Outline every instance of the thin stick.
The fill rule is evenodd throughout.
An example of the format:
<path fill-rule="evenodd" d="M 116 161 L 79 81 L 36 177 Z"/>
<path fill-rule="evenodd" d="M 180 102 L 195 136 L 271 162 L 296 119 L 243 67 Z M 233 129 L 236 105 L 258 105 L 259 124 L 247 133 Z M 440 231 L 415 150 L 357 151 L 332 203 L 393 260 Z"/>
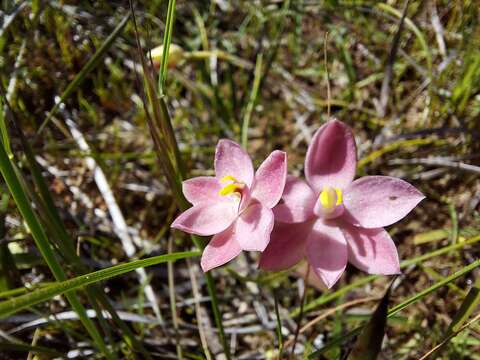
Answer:
<path fill-rule="evenodd" d="M 299 316 L 297 321 L 297 325 L 292 348 L 289 359 L 291 359 L 290 360 L 294 358 L 295 349 L 300 331 L 301 322 L 303 317 L 305 300 L 307 291 L 309 274 L 310 272 L 310 266 L 308 266 L 307 269 L 304 279 L 304 289 L 301 300 L 300 311 Z"/>

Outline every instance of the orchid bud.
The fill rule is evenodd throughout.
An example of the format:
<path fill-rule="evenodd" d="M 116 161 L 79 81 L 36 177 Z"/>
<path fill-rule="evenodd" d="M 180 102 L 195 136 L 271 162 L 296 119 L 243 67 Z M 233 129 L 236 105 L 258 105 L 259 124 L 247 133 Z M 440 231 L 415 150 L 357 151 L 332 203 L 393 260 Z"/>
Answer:
<path fill-rule="evenodd" d="M 178 65 L 185 57 L 185 53 L 183 49 L 179 46 L 173 43 L 171 43 L 169 47 L 168 62 L 168 67 L 174 67 Z M 149 51 L 149 55 L 152 59 L 154 66 L 158 69 L 161 63 L 164 51 L 164 47 L 162 43 L 162 45 L 156 47 Z"/>

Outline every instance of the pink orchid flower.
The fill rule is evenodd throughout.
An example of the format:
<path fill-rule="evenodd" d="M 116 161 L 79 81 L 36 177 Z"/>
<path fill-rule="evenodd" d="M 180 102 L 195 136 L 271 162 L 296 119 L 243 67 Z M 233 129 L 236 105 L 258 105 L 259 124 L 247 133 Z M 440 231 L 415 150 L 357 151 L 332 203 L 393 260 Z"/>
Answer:
<path fill-rule="evenodd" d="M 214 166 L 216 177 L 197 177 L 183 181 L 183 192 L 186 198 L 193 206 L 178 216 L 171 226 L 188 233 L 204 236 L 214 235 L 202 254 L 201 265 L 204 271 L 223 265 L 239 255 L 242 250 L 251 251 L 264 251 L 269 242 L 274 223 L 274 217 L 272 209 L 279 201 L 282 195 L 286 181 L 287 171 L 286 153 L 277 150 L 271 153 L 254 174 L 251 158 L 237 143 L 229 140 L 220 140 L 216 149 Z"/>
<path fill-rule="evenodd" d="M 355 175 L 357 159 L 355 142 L 351 129 L 339 120 L 331 120 L 321 127 L 316 133 L 308 149 L 305 162 L 305 174 L 307 183 L 293 176 L 288 176 L 281 202 L 274 209 L 276 223 L 272 232 L 270 244 L 262 254 L 260 261 L 260 267 L 267 270 L 277 271 L 289 268 L 305 257 L 313 270 L 328 288 L 332 287 L 342 275 L 348 262 L 367 273 L 390 275 L 400 272 L 398 254 L 394 243 L 389 235 L 383 228 L 398 221 L 407 215 L 424 197 L 416 188 L 401 179 L 385 176 L 366 176 L 353 181 Z"/>

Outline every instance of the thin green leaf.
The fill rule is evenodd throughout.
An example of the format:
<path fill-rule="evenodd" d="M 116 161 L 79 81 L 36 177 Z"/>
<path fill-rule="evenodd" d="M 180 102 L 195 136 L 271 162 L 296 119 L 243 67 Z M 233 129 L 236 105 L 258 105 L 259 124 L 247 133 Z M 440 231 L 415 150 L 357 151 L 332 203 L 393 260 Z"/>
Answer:
<path fill-rule="evenodd" d="M 468 293 L 457 312 L 453 318 L 451 323 L 448 328 L 444 338 L 441 343 L 442 345 L 437 348 L 432 352 L 431 356 L 436 355 L 438 356 L 443 347 L 448 341 L 452 339 L 454 335 L 460 332 L 467 321 L 478 306 L 480 302 L 480 280 L 477 280 L 477 283 L 470 289 Z"/>
<path fill-rule="evenodd" d="M 477 283 L 470 289 L 468 293 L 454 317 L 447 331 L 447 335 L 448 334 L 458 331 L 463 325 L 480 303 L 480 280 L 477 280 Z"/>
<path fill-rule="evenodd" d="M 250 98 L 246 108 L 245 115 L 243 120 L 242 129 L 242 145 L 246 150 L 248 142 L 248 134 L 249 126 L 253 110 L 255 106 L 257 99 L 261 81 L 262 73 L 263 53 L 259 53 L 257 57 L 256 62 L 252 90 Z"/>
<path fill-rule="evenodd" d="M 57 260 L 47 238 L 46 234 L 32 208 L 28 198 L 15 169 L 12 164 L 2 143 L 0 147 L 0 170 L 7 185 L 19 210 L 30 230 L 37 246 L 57 281 L 61 281 L 66 279 L 66 275 Z M 75 293 L 69 293 L 67 298 L 72 307 L 77 314 L 85 327 L 101 352 L 109 359 L 113 359 L 112 355 L 106 346 L 103 339 L 92 320 L 87 316 L 86 311 Z"/>
<path fill-rule="evenodd" d="M 395 306 L 388 311 L 388 318 L 392 317 L 410 305 L 420 300 L 424 297 L 444 286 L 452 282 L 478 267 L 480 266 L 480 258 L 467 266 L 417 294 L 416 294 L 399 304 Z M 361 326 L 345 334 L 334 339 L 318 350 L 308 356 L 307 359 L 317 359 L 319 355 L 323 354 L 330 349 L 341 344 L 360 333 L 364 326 Z"/>
<path fill-rule="evenodd" d="M 58 100 L 52 109 L 51 109 L 46 118 L 37 131 L 37 136 L 40 134 L 48 123 L 56 113 L 61 105 L 80 85 L 84 81 L 88 75 L 100 62 L 103 57 L 110 48 L 115 40 L 121 33 L 129 18 L 130 14 L 127 14 L 121 21 L 114 30 L 107 38 L 100 47 L 84 66 L 81 70 L 69 84 L 60 97 L 59 102 Z"/>
<path fill-rule="evenodd" d="M 370 275 L 348 285 L 344 286 L 338 290 L 332 293 L 328 293 L 320 297 L 305 305 L 305 311 L 307 312 L 319 307 L 336 299 L 344 295 L 353 289 L 357 288 L 373 281 L 379 277 L 376 275 Z M 412 265 L 417 264 L 429 259 L 454 251 L 459 250 L 469 245 L 480 242 L 480 236 L 475 236 L 463 242 L 459 242 L 436 250 L 426 254 L 410 259 L 402 261 L 400 265 L 402 269 Z M 293 317 L 297 316 L 299 312 L 299 308 L 295 308 L 291 313 L 292 318 Z"/>
<path fill-rule="evenodd" d="M 36 160 L 35 155 L 31 146 L 18 123 L 14 112 L 10 107 L 10 113 L 13 118 L 11 123 L 14 127 L 21 142 L 32 174 L 32 178 L 39 193 L 39 197 L 32 191 L 36 203 L 36 207 L 41 210 L 42 219 L 48 231 L 63 255 L 72 266 L 77 274 L 84 274 L 90 271 L 78 255 L 73 245 L 75 243 L 67 231 L 61 219 L 43 175 L 40 167 Z M 141 343 L 126 324 L 120 318 L 104 292 L 100 287 L 92 286 L 85 289 L 90 303 L 93 309 L 97 312 L 99 321 L 104 331 L 112 342 L 111 334 L 110 328 L 107 323 L 99 306 L 101 306 L 110 313 L 112 319 L 122 333 L 126 343 L 133 345 L 134 348 L 140 350 L 146 359 L 151 359 L 151 357 Z"/>
<path fill-rule="evenodd" d="M 80 276 L 51 285 L 46 287 L 35 290 L 33 292 L 10 299 L 0 303 L 0 318 L 6 317 L 19 311 L 50 299 L 55 296 L 71 292 L 71 291 L 115 277 L 134 270 L 138 268 L 142 268 L 167 262 L 174 261 L 190 257 L 198 256 L 200 253 L 195 250 L 190 252 L 184 252 L 162 255 L 118 265 Z"/>
<path fill-rule="evenodd" d="M 163 51 L 159 74 L 158 88 L 161 95 L 165 94 L 165 85 L 167 73 L 168 65 L 169 48 L 170 48 L 172 34 L 175 15 L 175 10 L 176 0 L 169 0 L 168 4 L 166 21 L 163 45 Z"/>

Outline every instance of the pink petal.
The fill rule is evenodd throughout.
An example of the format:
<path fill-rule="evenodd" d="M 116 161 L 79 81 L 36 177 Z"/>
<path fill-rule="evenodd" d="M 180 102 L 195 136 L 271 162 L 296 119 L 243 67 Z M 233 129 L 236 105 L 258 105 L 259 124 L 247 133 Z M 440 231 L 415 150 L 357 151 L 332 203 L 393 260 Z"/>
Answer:
<path fill-rule="evenodd" d="M 240 254 L 241 249 L 234 236 L 233 226 L 220 233 L 215 235 L 204 249 L 201 260 L 201 266 L 204 272 L 206 272 L 214 268 L 222 265 L 228 262 Z"/>
<path fill-rule="evenodd" d="M 281 201 L 274 209 L 275 220 L 280 222 L 291 223 L 303 222 L 314 217 L 313 209 L 315 205 L 317 198 L 310 186 L 303 181 L 293 176 L 287 176 L 287 179 L 283 195 Z"/>
<path fill-rule="evenodd" d="M 316 133 L 308 149 L 305 164 L 305 174 L 308 182 L 317 193 L 321 191 L 324 185 L 342 189 L 348 186 L 354 178 L 356 169 L 356 147 L 354 138 L 351 129 L 345 124 L 337 120 L 331 120 L 321 127 Z"/>
<path fill-rule="evenodd" d="M 240 212 L 244 210 L 245 208 L 249 206 L 250 202 L 252 201 L 252 197 L 250 189 L 246 186 L 241 190 L 241 200 L 239 206 L 239 210 Z"/>
<path fill-rule="evenodd" d="M 218 142 L 216 149 L 214 166 L 215 168 L 216 178 L 221 179 L 226 176 L 231 176 L 240 182 L 244 183 L 249 187 L 251 187 L 254 176 L 254 171 L 251 159 L 242 147 L 233 141 L 223 139 Z"/>
<path fill-rule="evenodd" d="M 244 210 L 238 218 L 235 224 L 235 238 L 242 250 L 251 251 L 264 251 L 270 240 L 270 235 L 272 231 L 274 222 L 272 210 L 262 205 L 261 203 L 256 202 L 253 203 Z"/>
<path fill-rule="evenodd" d="M 348 257 L 347 244 L 345 238 L 339 228 L 333 225 L 328 225 L 320 220 L 317 220 L 314 224 L 313 228 L 307 239 L 306 250 L 306 254 L 309 262 L 315 272 L 329 289 L 339 280 L 346 267 Z"/>
<path fill-rule="evenodd" d="M 225 201 L 225 198 L 218 194 L 222 187 L 220 183 L 217 178 L 213 177 L 205 177 L 197 177 L 186 180 L 182 183 L 183 193 L 188 201 L 192 204 L 195 205 L 206 202 L 210 202 Z"/>
<path fill-rule="evenodd" d="M 261 254 L 259 267 L 266 270 L 277 271 L 288 269 L 298 263 L 305 255 L 305 251 L 306 239 L 312 228 L 312 222 L 293 224 L 288 224 L 276 222 L 270 237 L 270 242 L 265 251 Z"/>
<path fill-rule="evenodd" d="M 171 227 L 191 234 L 195 234 L 205 236 L 216 234 L 221 232 L 231 225 L 237 216 L 238 203 L 232 202 L 222 202 L 220 203 L 203 203 L 192 207 L 179 215 L 172 224 Z"/>
<path fill-rule="evenodd" d="M 285 152 L 276 150 L 270 154 L 268 158 L 262 163 L 256 172 L 254 186 L 253 184 L 252 196 L 261 202 L 266 207 L 271 208 L 275 206 L 279 201 L 282 195 L 285 185 L 287 173 L 287 156 Z"/>
<path fill-rule="evenodd" d="M 349 261 L 358 268 L 368 273 L 373 274 L 391 275 L 400 273 L 400 265 L 397 250 L 393 241 L 387 232 L 383 228 L 373 229 L 366 229 L 349 225 L 342 227 L 342 231 L 348 243 L 348 253 Z"/>
<path fill-rule="evenodd" d="M 378 228 L 390 225 L 398 221 L 407 215 L 421 200 L 425 198 L 415 187 L 400 179 L 386 176 L 367 176 L 356 180 L 345 190 L 344 197 L 344 205 L 346 210 L 344 215 L 345 219 L 354 225 L 366 228 Z"/>

